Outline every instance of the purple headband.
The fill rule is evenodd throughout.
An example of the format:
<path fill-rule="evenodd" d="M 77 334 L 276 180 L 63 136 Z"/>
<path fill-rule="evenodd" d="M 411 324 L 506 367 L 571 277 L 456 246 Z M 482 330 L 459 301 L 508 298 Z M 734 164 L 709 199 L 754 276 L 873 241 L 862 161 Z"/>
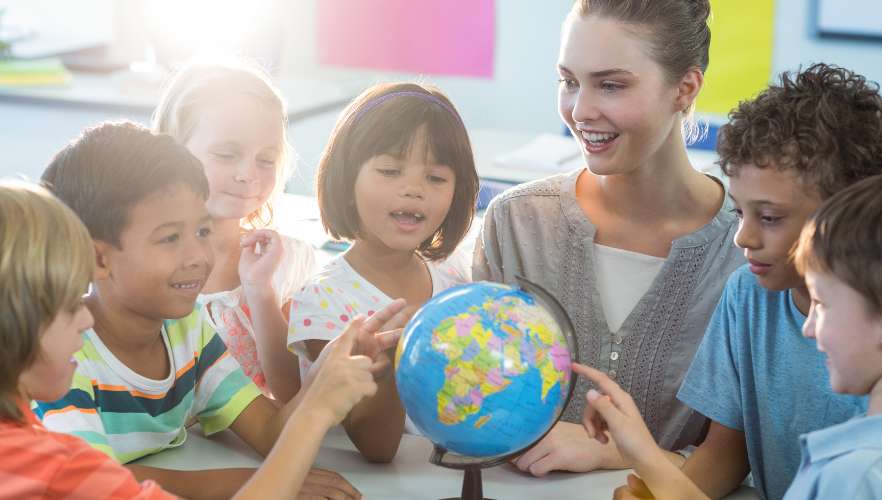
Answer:
<path fill-rule="evenodd" d="M 414 91 L 399 91 L 380 96 L 368 102 L 355 116 L 354 121 L 358 121 L 364 114 L 390 99 L 401 96 L 417 97 L 435 104 L 441 107 L 449 112 L 461 122 L 458 113 L 450 106 L 436 96 L 432 94 Z"/>

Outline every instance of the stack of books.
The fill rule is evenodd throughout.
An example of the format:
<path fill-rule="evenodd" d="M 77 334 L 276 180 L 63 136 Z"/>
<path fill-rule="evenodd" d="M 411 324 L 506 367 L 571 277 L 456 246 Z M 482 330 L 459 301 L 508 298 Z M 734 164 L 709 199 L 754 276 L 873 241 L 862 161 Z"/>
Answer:
<path fill-rule="evenodd" d="M 54 58 L 28 59 L 0 59 L 0 86 L 14 86 L 18 87 L 39 86 L 65 86 L 71 81 L 71 74 L 65 67 L 60 58 Z"/>

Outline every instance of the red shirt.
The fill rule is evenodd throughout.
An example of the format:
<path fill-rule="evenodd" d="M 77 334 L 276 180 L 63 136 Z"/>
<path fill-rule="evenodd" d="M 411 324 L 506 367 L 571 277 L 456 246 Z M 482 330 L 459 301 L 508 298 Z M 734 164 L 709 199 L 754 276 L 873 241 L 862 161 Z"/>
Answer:
<path fill-rule="evenodd" d="M 129 470 L 75 436 L 47 431 L 26 405 L 20 403 L 19 407 L 23 414 L 26 423 L 8 420 L 0 420 L 0 500 L 11 499 L 51 498 L 92 499 L 172 499 L 176 497 L 164 491 L 153 481 L 138 482 Z"/>

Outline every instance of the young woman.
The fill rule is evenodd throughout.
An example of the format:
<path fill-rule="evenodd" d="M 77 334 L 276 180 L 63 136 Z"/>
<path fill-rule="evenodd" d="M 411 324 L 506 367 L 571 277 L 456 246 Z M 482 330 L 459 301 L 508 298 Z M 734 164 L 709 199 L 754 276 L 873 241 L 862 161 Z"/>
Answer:
<path fill-rule="evenodd" d="M 603 371 L 632 394 L 656 441 L 667 450 L 678 450 L 699 440 L 705 419 L 677 401 L 675 396 L 729 275 L 744 260 L 732 242 L 737 223 L 720 181 L 694 170 L 687 156 L 684 134 L 707 67 L 710 33 L 707 23 L 710 8 L 708 0 L 664 0 L 642 1 L 584 0 L 577 2 L 565 22 L 558 64 L 560 113 L 582 150 L 586 168 L 519 186 L 500 196 L 488 209 L 476 251 L 472 278 L 513 283 L 517 273 L 541 284 L 559 298 L 575 324 L 581 361 Z M 588 440 L 578 421 L 586 400 L 576 397 L 565 410 L 563 419 L 541 443 L 517 459 L 516 466 L 537 476 L 558 469 L 577 471 L 624 466 L 615 447 Z M 590 387 L 581 379 L 575 393 L 584 394 Z"/>

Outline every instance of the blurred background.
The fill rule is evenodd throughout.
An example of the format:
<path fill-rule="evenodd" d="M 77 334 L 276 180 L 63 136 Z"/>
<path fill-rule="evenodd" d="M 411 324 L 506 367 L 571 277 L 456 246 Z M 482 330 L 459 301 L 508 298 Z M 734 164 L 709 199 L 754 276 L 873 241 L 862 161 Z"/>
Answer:
<path fill-rule="evenodd" d="M 482 177 L 487 182 L 513 183 L 548 174 L 550 169 L 567 168 L 577 161 L 558 141 L 564 132 L 556 110 L 557 76 L 555 69 L 561 23 L 572 5 L 570 0 L 142 0 L 0 0 L 0 173 L 37 178 L 50 157 L 84 127 L 103 120 L 124 118 L 147 123 L 164 79 L 175 65 L 195 56 L 239 55 L 254 58 L 271 72 L 288 100 L 291 123 L 288 137 L 297 151 L 297 170 L 287 186 L 290 193 L 312 194 L 314 167 L 338 114 L 346 102 L 367 86 L 378 81 L 417 79 L 440 86 L 458 107 L 472 136 Z M 836 63 L 859 72 L 876 81 L 882 80 L 882 2 L 875 0 L 713 0 L 711 63 L 698 107 L 699 117 L 711 126 L 708 137 L 693 146 L 696 166 L 704 168 L 713 162 L 713 131 L 738 100 L 751 97 L 782 71 L 820 61 Z M 550 155 L 548 165 L 529 165 Z"/>

